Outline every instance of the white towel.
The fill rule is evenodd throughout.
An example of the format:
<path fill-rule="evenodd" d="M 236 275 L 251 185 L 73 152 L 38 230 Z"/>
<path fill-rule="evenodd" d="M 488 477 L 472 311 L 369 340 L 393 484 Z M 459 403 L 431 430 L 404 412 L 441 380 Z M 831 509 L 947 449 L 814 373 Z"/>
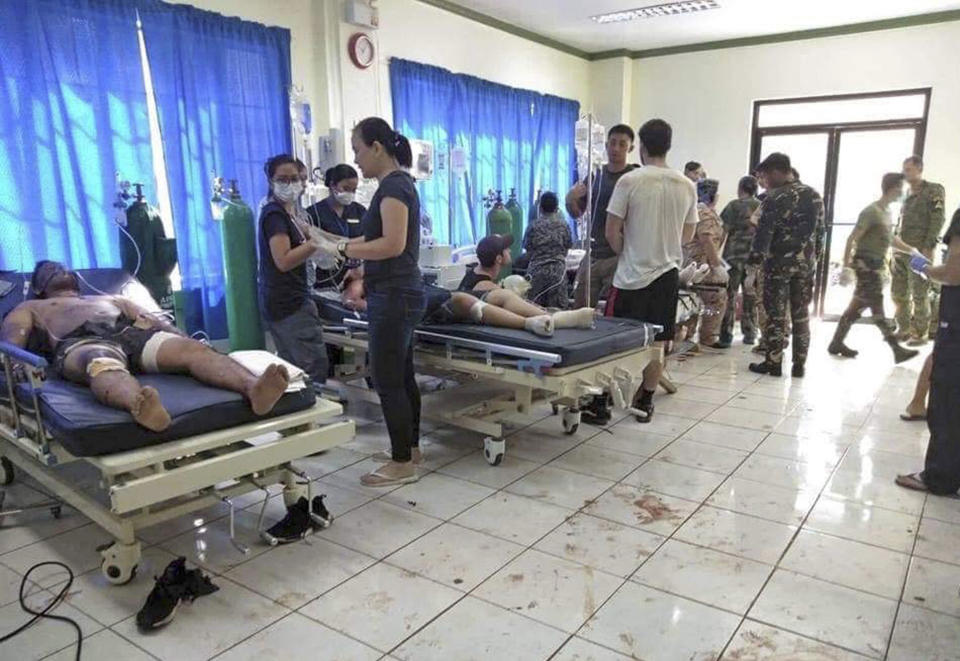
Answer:
<path fill-rule="evenodd" d="M 303 370 L 275 355 L 267 351 L 261 350 L 232 351 L 228 356 L 257 377 L 262 376 L 269 365 L 274 364 L 284 365 L 289 373 L 290 379 L 286 392 L 295 392 L 306 388 L 307 375 Z"/>

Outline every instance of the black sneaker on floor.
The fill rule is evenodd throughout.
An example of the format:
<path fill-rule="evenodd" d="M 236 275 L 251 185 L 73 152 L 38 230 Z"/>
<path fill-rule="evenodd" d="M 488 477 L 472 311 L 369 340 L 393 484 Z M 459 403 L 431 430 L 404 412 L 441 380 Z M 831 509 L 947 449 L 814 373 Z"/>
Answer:
<path fill-rule="evenodd" d="M 792 377 L 797 378 L 801 378 L 805 376 L 805 366 L 800 364 L 794 364 L 791 371 Z"/>
<path fill-rule="evenodd" d="M 749 364 L 748 369 L 752 372 L 760 374 L 764 374 L 778 377 L 782 376 L 782 364 L 765 361 L 758 363 L 753 363 Z"/>
<path fill-rule="evenodd" d="M 136 620 L 139 631 L 144 632 L 164 626 L 173 620 L 180 604 L 185 601 L 190 602 L 198 597 L 207 595 L 217 591 L 219 587 L 213 584 L 210 580 L 200 569 L 185 570 L 186 557 L 181 556 L 170 562 L 160 577 L 156 577 L 154 587 L 149 594 L 144 605 L 137 614 Z"/>
<path fill-rule="evenodd" d="M 138 628 L 142 633 L 165 625 L 172 621 L 180 604 L 185 598 L 187 583 L 187 572 L 185 568 L 186 558 L 181 556 L 170 563 L 159 577 L 155 577 L 155 584 L 148 596 L 144 605 L 138 613 L 136 619 Z"/>
<path fill-rule="evenodd" d="M 743 340 L 743 344 L 746 345 L 753 345 L 757 342 L 755 336 L 751 335 L 744 335 Z"/>
<path fill-rule="evenodd" d="M 594 396 L 591 400 L 589 404 L 581 409 L 581 422 L 595 426 L 605 426 L 610 422 L 611 418 L 610 406 L 613 402 L 608 394 Z"/>
<path fill-rule="evenodd" d="M 312 522 L 312 526 L 315 530 L 328 528 L 333 522 L 333 516 L 326 507 L 323 501 L 325 494 L 321 494 L 312 498 L 310 515 Z"/>
<path fill-rule="evenodd" d="M 302 539 L 313 530 L 313 520 L 310 514 L 310 505 L 305 497 L 301 496 L 295 504 L 288 506 L 286 516 L 264 532 L 264 536 L 271 545 L 294 542 Z"/>

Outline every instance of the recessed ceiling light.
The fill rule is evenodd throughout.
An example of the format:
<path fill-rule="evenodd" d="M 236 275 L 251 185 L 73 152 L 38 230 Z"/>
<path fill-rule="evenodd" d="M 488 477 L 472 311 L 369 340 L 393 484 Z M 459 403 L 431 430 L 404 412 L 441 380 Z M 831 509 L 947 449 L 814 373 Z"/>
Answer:
<path fill-rule="evenodd" d="M 627 10 L 592 16 L 592 20 L 601 24 L 627 21 L 640 19 L 689 14 L 701 11 L 720 8 L 719 2 L 715 0 L 680 0 L 673 2 L 669 2 Z"/>

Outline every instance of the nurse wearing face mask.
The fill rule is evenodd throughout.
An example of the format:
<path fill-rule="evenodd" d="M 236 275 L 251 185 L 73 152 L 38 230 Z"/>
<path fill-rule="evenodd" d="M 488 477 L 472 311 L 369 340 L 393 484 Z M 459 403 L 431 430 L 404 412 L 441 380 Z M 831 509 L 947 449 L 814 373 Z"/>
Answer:
<path fill-rule="evenodd" d="M 359 179 L 356 170 L 348 164 L 340 164 L 327 170 L 323 181 L 329 192 L 328 197 L 308 207 L 306 211 L 312 225 L 321 229 L 330 234 L 349 239 L 359 237 L 363 234 L 361 221 L 367 209 L 355 201 Z M 360 262 L 356 260 L 348 260 L 341 268 L 328 271 L 318 268 L 316 282 L 318 287 L 327 287 L 340 284 L 348 268 L 359 266 Z"/>
<path fill-rule="evenodd" d="M 307 224 L 297 220 L 299 199 L 303 192 L 303 183 L 298 161 L 289 155 L 282 154 L 269 158 L 264 168 L 270 186 L 267 200 L 261 210 L 259 222 L 260 286 L 261 309 L 280 357 L 303 369 L 317 385 L 324 383 L 327 375 L 327 353 L 322 339 L 318 309 L 310 297 L 307 276 L 308 260 L 318 248 L 316 239 L 310 237 Z"/>

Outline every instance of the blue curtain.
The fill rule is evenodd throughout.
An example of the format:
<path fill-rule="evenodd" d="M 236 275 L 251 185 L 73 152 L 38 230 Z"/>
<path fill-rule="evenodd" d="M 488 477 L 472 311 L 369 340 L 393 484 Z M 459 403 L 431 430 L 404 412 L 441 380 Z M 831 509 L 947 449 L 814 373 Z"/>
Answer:
<path fill-rule="evenodd" d="M 112 219 L 116 172 L 132 181 L 144 182 L 149 199 L 155 196 L 146 95 L 142 76 L 134 6 L 125 0 L 3 0 L 0 4 L 0 269 L 30 270 L 38 259 L 56 259 L 76 268 L 119 266 L 118 230 Z"/>
<path fill-rule="evenodd" d="M 390 78 L 394 126 L 408 137 L 433 142 L 437 156 L 433 179 L 420 183 L 421 202 L 433 221 L 433 231 L 438 241 L 461 245 L 473 243 L 486 234 L 484 208 L 481 199 L 489 189 L 502 191 L 505 202 L 512 188 L 525 212 L 539 190 L 553 190 L 563 195 L 575 179 L 574 125 L 579 115 L 579 102 L 506 86 L 433 66 L 392 58 L 390 64 Z M 448 156 L 453 146 L 465 148 L 467 155 L 467 174 L 457 177 L 450 170 Z"/>
<path fill-rule="evenodd" d="M 275 28 L 185 6 L 162 3 L 141 3 L 142 23 L 159 116 L 184 290 L 199 292 L 202 298 L 202 326 L 211 337 L 220 338 L 227 336 L 220 231 L 213 221 L 209 202 L 212 171 L 227 179 L 237 179 L 241 194 L 254 210 L 267 189 L 262 165 L 269 156 L 291 150 L 291 132 L 289 108 L 290 64 L 290 33 L 287 29 Z"/>

